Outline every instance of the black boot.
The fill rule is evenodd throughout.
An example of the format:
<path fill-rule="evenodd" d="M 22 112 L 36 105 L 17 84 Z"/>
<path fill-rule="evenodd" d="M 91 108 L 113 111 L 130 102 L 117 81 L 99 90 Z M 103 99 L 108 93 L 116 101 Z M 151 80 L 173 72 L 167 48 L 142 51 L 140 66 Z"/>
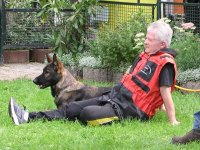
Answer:
<path fill-rule="evenodd" d="M 192 130 L 183 136 L 181 137 L 173 137 L 172 140 L 172 144 L 187 144 L 189 142 L 196 141 L 200 141 L 200 130 L 196 130 L 194 129 Z"/>

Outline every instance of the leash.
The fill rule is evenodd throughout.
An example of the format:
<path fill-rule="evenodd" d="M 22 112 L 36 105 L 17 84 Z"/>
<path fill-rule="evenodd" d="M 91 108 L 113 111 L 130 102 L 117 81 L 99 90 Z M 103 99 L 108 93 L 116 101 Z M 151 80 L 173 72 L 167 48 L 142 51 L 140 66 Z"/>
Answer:
<path fill-rule="evenodd" d="M 190 89 L 181 87 L 177 85 L 175 85 L 176 88 L 184 91 L 193 92 L 200 92 L 200 89 Z"/>

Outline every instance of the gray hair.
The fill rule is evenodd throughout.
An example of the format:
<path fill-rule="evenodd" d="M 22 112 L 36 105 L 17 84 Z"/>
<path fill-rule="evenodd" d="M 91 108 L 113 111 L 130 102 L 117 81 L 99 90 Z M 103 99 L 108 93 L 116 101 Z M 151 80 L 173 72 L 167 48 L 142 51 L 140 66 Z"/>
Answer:
<path fill-rule="evenodd" d="M 157 21 L 156 21 L 150 24 L 147 30 L 147 32 L 153 30 L 155 30 L 157 35 L 157 39 L 161 41 L 166 42 L 167 49 L 169 47 L 171 42 L 173 31 L 170 26 L 170 25 L 160 20 L 159 20 Z"/>

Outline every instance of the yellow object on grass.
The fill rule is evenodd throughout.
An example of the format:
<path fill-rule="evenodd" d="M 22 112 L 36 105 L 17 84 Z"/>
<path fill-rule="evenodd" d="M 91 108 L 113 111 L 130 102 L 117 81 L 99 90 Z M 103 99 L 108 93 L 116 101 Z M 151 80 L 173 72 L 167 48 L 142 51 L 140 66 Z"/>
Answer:
<path fill-rule="evenodd" d="M 184 91 L 193 92 L 200 92 L 200 89 L 190 89 L 181 87 L 177 85 L 175 85 L 176 88 Z"/>

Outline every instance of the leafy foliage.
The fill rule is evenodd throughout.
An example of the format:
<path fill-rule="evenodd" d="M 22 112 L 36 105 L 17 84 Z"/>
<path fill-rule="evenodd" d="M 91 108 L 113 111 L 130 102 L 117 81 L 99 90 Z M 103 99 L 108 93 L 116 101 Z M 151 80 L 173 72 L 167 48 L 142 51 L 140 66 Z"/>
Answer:
<path fill-rule="evenodd" d="M 73 57 L 71 53 L 67 53 L 69 54 L 62 54 L 64 55 L 60 56 L 60 60 L 63 62 L 65 66 L 77 66 L 77 60 Z"/>
<path fill-rule="evenodd" d="M 188 81 L 200 81 L 200 68 L 196 69 L 189 69 L 185 71 L 179 73 L 178 76 L 177 81 L 180 83 L 184 83 Z"/>
<path fill-rule="evenodd" d="M 171 26 L 174 30 L 174 32 L 172 40 L 171 48 L 175 49 L 178 53 L 176 60 L 178 66 L 179 72 L 177 80 L 180 83 L 184 83 L 188 81 L 199 81 L 200 79 L 200 71 L 199 67 L 200 57 L 199 58 L 200 52 L 200 35 L 196 33 L 195 35 L 194 32 L 196 28 L 193 23 L 184 23 L 180 24 L 179 22 L 169 20 L 168 18 L 162 18 L 163 21 L 170 24 Z"/>
<path fill-rule="evenodd" d="M 85 27 L 87 20 L 88 17 L 95 11 L 95 7 L 93 7 L 97 4 L 96 0 L 82 0 L 75 3 L 71 5 L 69 0 L 67 4 L 66 0 L 48 0 L 47 2 L 40 0 L 40 6 L 41 4 L 43 10 L 38 14 L 38 16 L 42 16 L 44 20 L 48 15 L 50 13 L 54 13 L 55 17 L 57 18 L 56 29 L 54 27 L 54 33 L 52 37 L 50 38 L 54 41 L 55 47 L 55 51 L 59 53 L 61 55 L 64 53 L 71 53 L 75 56 L 78 53 L 83 52 L 83 51 L 85 44 L 85 35 L 86 35 L 85 31 Z M 67 8 L 71 9 L 70 13 L 63 10 Z"/>
<path fill-rule="evenodd" d="M 83 52 L 85 53 L 77 53 L 76 57 L 73 57 L 72 53 L 64 54 L 61 56 L 60 55 L 60 59 L 64 64 L 64 65 L 72 67 L 77 67 L 81 68 L 85 67 L 98 68 L 102 68 L 103 66 L 101 64 L 101 60 L 99 56 L 98 58 L 93 56 L 88 52 Z"/>
<path fill-rule="evenodd" d="M 91 41 L 89 47 L 93 54 L 97 56 L 100 56 L 102 60 L 102 65 L 109 68 L 117 68 L 122 64 L 128 63 L 129 65 L 133 62 L 132 61 L 143 48 L 143 44 L 139 46 L 138 41 L 135 37 L 137 33 L 142 32 L 146 32 L 146 28 L 149 22 L 145 21 L 145 17 L 141 11 L 140 11 L 136 13 L 135 13 L 129 21 L 118 24 L 116 28 L 114 30 L 109 28 L 107 25 L 104 25 L 104 31 L 102 32 L 98 32 L 97 37 L 94 41 Z M 139 42 L 143 42 L 142 38 Z"/>
<path fill-rule="evenodd" d="M 81 67 L 85 67 L 98 68 L 102 68 L 101 64 L 101 60 L 102 59 L 91 56 L 86 56 L 81 58 L 80 58 L 79 62 L 79 66 Z"/>
<path fill-rule="evenodd" d="M 198 34 L 193 34 L 193 32 L 191 31 L 184 30 L 181 28 L 179 28 L 175 27 L 175 31 L 171 46 L 171 48 L 175 49 L 178 53 L 176 60 L 178 67 L 180 70 L 184 71 L 188 69 L 195 69 L 199 68 L 200 57 L 200 35 Z"/>
<path fill-rule="evenodd" d="M 8 43 L 10 43 L 18 45 L 22 45 L 38 43 L 43 43 L 50 44 L 48 38 L 47 38 L 51 31 L 48 27 L 49 23 L 45 24 L 44 25 L 38 17 L 36 17 L 35 13 L 30 12 L 22 13 L 24 12 L 14 13 L 7 12 L 7 15 L 10 16 L 10 20 L 8 20 L 8 23 L 6 28 L 7 32 L 6 38 L 7 38 Z"/>
<path fill-rule="evenodd" d="M 33 5 L 34 0 L 6 0 L 6 7 L 9 8 L 31 8 Z"/>

